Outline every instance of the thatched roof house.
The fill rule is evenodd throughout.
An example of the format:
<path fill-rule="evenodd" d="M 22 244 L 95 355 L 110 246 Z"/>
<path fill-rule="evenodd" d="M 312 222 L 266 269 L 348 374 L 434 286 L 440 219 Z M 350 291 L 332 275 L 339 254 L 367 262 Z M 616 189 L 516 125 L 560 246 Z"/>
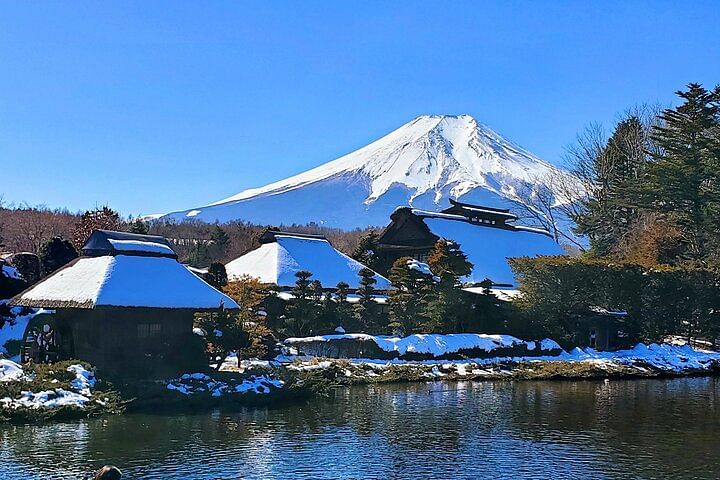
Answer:
<path fill-rule="evenodd" d="M 245 276 L 254 277 L 265 283 L 272 283 L 285 288 L 295 287 L 296 279 L 295 274 L 300 271 L 310 271 L 313 275 L 311 279 L 320 281 L 324 288 L 334 288 L 341 281 L 347 283 L 351 289 L 359 288 L 359 273 L 365 266 L 334 248 L 324 236 L 292 233 L 268 230 L 260 238 L 260 247 L 228 263 L 226 267 L 228 278 L 232 280 Z M 390 289 L 390 281 L 376 273 L 376 290 L 384 291 Z"/>
<path fill-rule="evenodd" d="M 27 326 L 22 356 L 35 361 L 45 361 L 73 358 L 89 361 L 101 369 L 116 370 L 146 367 L 171 369 L 183 363 L 184 343 L 191 341 L 193 316 L 196 311 L 211 311 L 221 308 L 238 309 L 238 305 L 230 298 L 212 287 L 177 261 L 177 255 L 163 237 L 98 230 L 92 233 L 82 250 L 82 255 L 50 276 L 13 298 L 10 303 L 18 306 L 39 307 L 56 310 L 53 315 L 40 315 Z"/>
<path fill-rule="evenodd" d="M 469 284 L 477 284 L 488 278 L 496 285 L 516 285 L 516 279 L 506 259 L 514 257 L 545 255 L 560 255 L 564 253 L 562 247 L 556 243 L 548 232 L 542 229 L 513 224 L 517 217 L 505 209 L 498 209 L 455 202 L 451 202 L 453 206 L 441 212 L 432 212 L 404 207 L 397 209 L 391 216 L 391 222 L 378 237 L 377 253 L 383 266 L 388 269 L 397 258 L 408 256 L 424 262 L 436 242 L 440 239 L 456 241 L 474 266 L 472 272 L 462 280 Z"/>

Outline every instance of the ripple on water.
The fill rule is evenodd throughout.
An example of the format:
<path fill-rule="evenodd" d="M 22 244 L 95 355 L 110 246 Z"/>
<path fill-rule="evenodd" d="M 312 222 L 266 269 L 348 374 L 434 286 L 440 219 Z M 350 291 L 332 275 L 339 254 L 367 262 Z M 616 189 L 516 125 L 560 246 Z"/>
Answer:
<path fill-rule="evenodd" d="M 131 415 L 40 426 L 0 426 L 0 478 L 10 480 L 41 477 L 49 479 L 86 478 L 92 469 L 107 462 L 121 466 L 128 478 L 165 479 L 232 479 L 311 478 L 315 479 L 464 478 L 720 478 L 720 449 L 717 434 L 720 430 L 720 382 L 714 378 L 687 378 L 670 380 L 642 380 L 607 382 L 471 382 L 362 386 L 339 390 L 334 398 L 274 409 L 251 409 L 231 414 L 217 411 L 200 415 Z"/>

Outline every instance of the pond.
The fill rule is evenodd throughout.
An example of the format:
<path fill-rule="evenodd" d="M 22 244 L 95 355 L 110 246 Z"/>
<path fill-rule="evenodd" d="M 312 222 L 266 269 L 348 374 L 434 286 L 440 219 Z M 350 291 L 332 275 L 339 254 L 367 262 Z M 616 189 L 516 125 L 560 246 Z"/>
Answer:
<path fill-rule="evenodd" d="M 720 478 L 720 378 L 682 378 L 669 380 L 650 380 L 559 382 L 444 382 L 361 386 L 336 390 L 332 399 L 317 399 L 283 408 L 253 409 L 232 413 L 218 411 L 192 415 L 165 415 L 135 414 L 37 426 L 0 425 L 0 478 L 7 480 L 34 478 L 55 479 L 87 478 L 92 469 L 107 463 L 117 464 L 125 472 L 124 478 L 163 479 L 251 479 L 294 478 L 333 479 L 540 478 Z"/>

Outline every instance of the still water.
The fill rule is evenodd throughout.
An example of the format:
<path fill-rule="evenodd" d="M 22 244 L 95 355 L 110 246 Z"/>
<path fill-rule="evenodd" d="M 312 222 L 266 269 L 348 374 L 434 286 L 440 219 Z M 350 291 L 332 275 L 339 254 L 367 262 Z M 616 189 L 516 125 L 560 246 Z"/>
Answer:
<path fill-rule="evenodd" d="M 107 462 L 121 466 L 126 478 L 161 479 L 299 479 L 332 479 L 561 478 L 720 478 L 720 378 L 687 378 L 683 379 L 592 382 L 466 382 L 365 386 L 338 390 L 331 400 L 315 400 L 285 408 L 251 409 L 237 413 L 216 412 L 193 415 L 129 415 L 41 426 L 0 426 L 0 479 L 8 480 L 32 478 L 57 479 L 86 478 L 89 471 Z"/>

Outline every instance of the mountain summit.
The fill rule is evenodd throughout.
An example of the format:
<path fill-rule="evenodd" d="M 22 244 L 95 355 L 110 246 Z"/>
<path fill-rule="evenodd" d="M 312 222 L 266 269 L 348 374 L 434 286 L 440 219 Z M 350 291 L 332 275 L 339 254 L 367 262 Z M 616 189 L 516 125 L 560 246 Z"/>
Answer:
<path fill-rule="evenodd" d="M 426 115 L 417 118 L 367 146 L 318 167 L 263 187 L 250 189 L 206 206 L 168 214 L 163 217 L 177 220 L 194 219 L 208 222 L 241 220 L 262 224 L 287 225 L 313 222 L 340 228 L 351 228 L 386 224 L 392 211 L 398 206 L 407 205 L 432 210 L 447 207 L 449 198 L 461 198 L 465 201 L 496 207 L 511 207 L 522 198 L 519 192 L 536 187 L 551 175 L 562 173 L 558 168 L 538 158 L 467 115 Z"/>

